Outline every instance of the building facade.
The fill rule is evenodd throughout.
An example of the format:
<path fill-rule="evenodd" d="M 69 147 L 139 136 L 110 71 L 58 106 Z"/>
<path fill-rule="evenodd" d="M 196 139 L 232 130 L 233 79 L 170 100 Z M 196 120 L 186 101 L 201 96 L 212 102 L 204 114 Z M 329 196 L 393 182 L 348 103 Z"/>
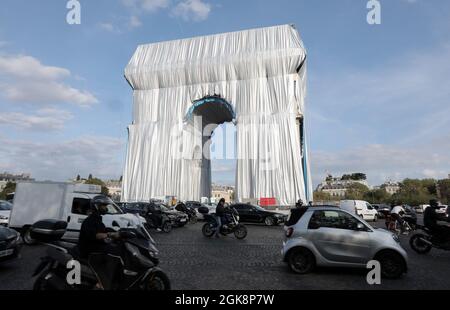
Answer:
<path fill-rule="evenodd" d="M 369 186 L 366 180 L 343 180 L 339 178 L 329 176 L 317 186 L 316 191 L 326 193 L 335 198 L 344 198 L 349 187 L 353 184 L 358 183 L 363 185 L 369 188 Z"/>
<path fill-rule="evenodd" d="M 4 173 L 0 173 L 0 192 L 5 187 L 8 182 L 11 182 L 16 183 L 20 181 L 33 181 L 35 180 L 31 178 L 31 174 L 24 173 L 20 174 L 12 174 L 5 172 Z"/>

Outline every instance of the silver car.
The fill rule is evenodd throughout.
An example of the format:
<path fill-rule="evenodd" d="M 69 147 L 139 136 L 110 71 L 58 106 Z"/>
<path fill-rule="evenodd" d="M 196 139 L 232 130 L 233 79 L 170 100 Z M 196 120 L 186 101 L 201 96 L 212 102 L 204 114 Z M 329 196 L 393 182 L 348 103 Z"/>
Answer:
<path fill-rule="evenodd" d="M 386 278 L 398 278 L 407 271 L 407 254 L 400 244 L 397 236 L 385 230 L 371 227 L 367 222 L 337 207 L 325 206 L 293 209 L 285 227 L 286 239 L 283 243 L 282 253 L 284 260 L 295 273 L 304 274 L 312 271 L 315 266 L 342 267 L 355 267 L 366 268 L 367 263 L 371 260 L 376 260 L 380 262 L 382 276 Z"/>

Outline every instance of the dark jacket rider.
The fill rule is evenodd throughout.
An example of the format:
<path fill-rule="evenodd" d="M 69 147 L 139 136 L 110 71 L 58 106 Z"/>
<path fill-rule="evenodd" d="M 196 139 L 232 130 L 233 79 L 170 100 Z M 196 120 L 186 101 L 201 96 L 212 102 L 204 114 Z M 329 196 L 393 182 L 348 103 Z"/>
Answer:
<path fill-rule="evenodd" d="M 443 240 L 446 240 L 450 238 L 450 227 L 443 225 L 439 225 L 438 223 L 439 217 L 437 213 L 436 214 L 436 209 L 439 209 L 439 204 L 437 200 L 433 199 L 434 200 L 430 200 L 430 207 L 426 208 L 424 214 L 424 224 L 432 233 L 437 235 L 437 236 Z"/>
<path fill-rule="evenodd" d="M 107 242 L 112 238 L 119 238 L 119 233 L 108 233 L 105 226 L 102 221 L 102 215 L 107 214 L 107 206 L 112 202 L 108 197 L 101 195 L 94 197 L 91 201 L 91 213 L 82 223 L 79 237 L 78 246 L 81 257 L 86 258 L 92 253 L 105 253 L 116 252 L 115 248 L 110 246 Z"/>

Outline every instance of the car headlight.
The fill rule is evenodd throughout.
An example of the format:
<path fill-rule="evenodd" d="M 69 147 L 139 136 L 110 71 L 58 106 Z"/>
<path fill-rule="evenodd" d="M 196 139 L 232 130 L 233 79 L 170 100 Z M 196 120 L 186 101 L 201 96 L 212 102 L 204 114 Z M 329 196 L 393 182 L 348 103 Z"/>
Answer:
<path fill-rule="evenodd" d="M 400 239 L 399 238 L 396 234 L 392 234 L 392 237 L 394 240 L 395 241 L 398 243 L 400 243 Z"/>

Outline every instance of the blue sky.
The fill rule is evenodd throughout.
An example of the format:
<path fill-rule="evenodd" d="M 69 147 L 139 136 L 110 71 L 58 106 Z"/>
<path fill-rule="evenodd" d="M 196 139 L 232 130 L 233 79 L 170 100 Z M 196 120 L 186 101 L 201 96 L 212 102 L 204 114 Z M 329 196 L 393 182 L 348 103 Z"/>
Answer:
<path fill-rule="evenodd" d="M 382 25 L 370 25 L 366 22 L 367 0 L 276 0 L 217 1 L 209 0 L 81 0 L 81 25 L 67 25 L 66 20 L 66 0 L 27 1 L 23 0 L 3 0 L 0 7 L 0 171 L 29 172 L 39 179 L 65 180 L 78 174 L 85 176 L 90 173 L 103 178 L 117 177 L 122 174 L 127 138 L 126 126 L 131 122 L 132 91 L 123 77 L 124 69 L 138 44 L 289 23 L 297 25 L 308 52 L 308 119 L 311 159 L 315 185 L 328 172 L 335 174 L 360 171 L 368 174 L 370 183 L 377 184 L 387 179 L 400 180 L 406 177 L 446 177 L 450 171 L 450 2 L 445 0 L 381 0 Z M 232 183 L 234 179 L 234 161 L 215 161 L 213 167 L 213 177 L 216 182 Z"/>

